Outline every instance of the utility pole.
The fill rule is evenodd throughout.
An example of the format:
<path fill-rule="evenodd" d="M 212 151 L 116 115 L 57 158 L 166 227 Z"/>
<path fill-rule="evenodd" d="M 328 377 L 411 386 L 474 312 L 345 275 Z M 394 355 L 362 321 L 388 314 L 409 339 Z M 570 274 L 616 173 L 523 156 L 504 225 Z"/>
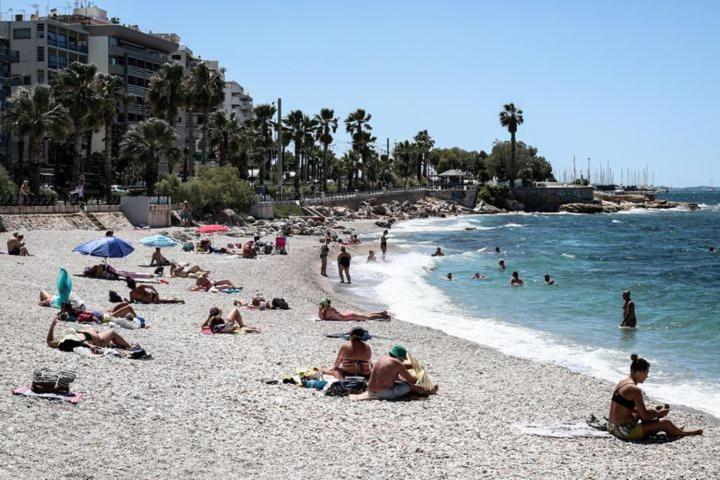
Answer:
<path fill-rule="evenodd" d="M 277 109 L 277 123 L 278 127 L 277 140 L 278 159 L 276 163 L 277 181 L 277 190 L 276 195 L 282 195 L 283 189 L 283 161 L 284 161 L 282 153 L 283 139 L 282 116 L 282 102 L 281 98 L 278 98 Z"/>
<path fill-rule="evenodd" d="M 575 182 L 577 178 L 576 165 L 576 159 L 574 154 L 573 157 L 573 183 Z"/>
<path fill-rule="evenodd" d="M 588 163 L 587 176 L 587 180 L 589 186 L 591 182 L 590 166 L 591 160 L 591 159 L 592 158 L 588 157 Z"/>

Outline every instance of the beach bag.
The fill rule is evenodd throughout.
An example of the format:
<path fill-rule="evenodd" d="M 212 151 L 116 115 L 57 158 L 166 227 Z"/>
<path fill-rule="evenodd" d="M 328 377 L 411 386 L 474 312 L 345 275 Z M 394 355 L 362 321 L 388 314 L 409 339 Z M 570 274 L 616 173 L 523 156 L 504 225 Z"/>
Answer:
<path fill-rule="evenodd" d="M 182 247 L 183 251 L 189 252 L 194 250 L 194 246 L 192 242 L 185 242 Z"/>
<path fill-rule="evenodd" d="M 330 385 L 327 389 L 325 393 L 326 396 L 337 397 L 344 397 L 349 395 L 348 391 L 342 383 L 339 381 Z"/>
<path fill-rule="evenodd" d="M 75 372 L 70 370 L 64 370 L 59 373 L 47 368 L 42 368 L 34 370 L 33 377 L 33 381 L 31 385 L 31 390 L 35 393 L 45 393 L 68 394 L 70 385 L 76 378 Z"/>
<path fill-rule="evenodd" d="M 265 245 L 264 248 L 264 253 L 270 255 L 268 254 L 272 254 L 273 248 L 273 246 L 271 245 Z"/>
<path fill-rule="evenodd" d="M 272 308 L 275 309 L 289 310 L 290 308 L 288 304 L 284 298 L 273 298 L 271 301 Z"/>
<path fill-rule="evenodd" d="M 122 302 L 122 297 L 116 292 L 111 290 L 110 292 L 109 290 L 109 301 L 112 303 L 118 303 Z"/>

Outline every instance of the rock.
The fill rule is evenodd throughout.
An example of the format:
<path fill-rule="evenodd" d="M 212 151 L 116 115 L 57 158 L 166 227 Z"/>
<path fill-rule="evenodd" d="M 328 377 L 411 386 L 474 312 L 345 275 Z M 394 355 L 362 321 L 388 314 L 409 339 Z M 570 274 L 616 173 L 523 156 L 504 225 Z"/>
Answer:
<path fill-rule="evenodd" d="M 506 200 L 505 203 L 505 208 L 510 211 L 520 211 L 524 210 L 525 206 L 520 202 L 516 200 Z"/>
<path fill-rule="evenodd" d="M 471 211 L 475 213 L 482 214 L 493 214 L 504 213 L 505 211 L 499 208 L 492 205 L 486 203 L 483 201 Z"/>
<path fill-rule="evenodd" d="M 587 214 L 602 213 L 604 208 L 602 204 L 576 203 L 569 203 L 571 204 L 560 205 L 559 211 L 563 212 L 572 213 L 578 213 Z"/>
<path fill-rule="evenodd" d="M 386 204 L 378 204 L 373 207 L 372 210 L 375 214 L 379 215 L 383 215 L 383 216 L 388 214 L 388 208 Z"/>

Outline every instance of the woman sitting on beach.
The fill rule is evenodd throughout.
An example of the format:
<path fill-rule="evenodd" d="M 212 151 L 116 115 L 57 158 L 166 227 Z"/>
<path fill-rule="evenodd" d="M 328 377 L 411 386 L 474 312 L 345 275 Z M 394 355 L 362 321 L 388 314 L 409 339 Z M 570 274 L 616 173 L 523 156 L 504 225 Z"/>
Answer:
<path fill-rule="evenodd" d="M 245 325 L 243 322 L 240 312 L 237 308 L 233 309 L 227 319 L 222 317 L 222 311 L 217 307 L 211 307 L 208 318 L 203 324 L 201 328 L 203 330 L 209 330 L 213 333 L 221 333 L 232 334 L 239 330 L 241 330 L 246 333 L 260 333 L 259 329 Z"/>
<path fill-rule="evenodd" d="M 349 334 L 349 341 L 341 346 L 336 358 L 333 368 L 327 372 L 340 380 L 352 376 L 359 376 L 369 378 L 372 366 L 371 363 L 372 351 L 368 344 L 362 340 L 367 337 L 368 333 L 365 329 L 359 327 L 351 330 Z"/>
<path fill-rule="evenodd" d="M 699 435 L 703 433 L 702 429 L 686 431 L 676 426 L 666 418 L 669 412 L 669 405 L 648 409 L 645 404 L 642 391 L 637 385 L 645 382 L 649 374 L 650 362 L 633 354 L 631 358 L 630 375 L 618 383 L 613 393 L 607 427 L 608 432 L 621 440 L 640 440 L 660 432 L 664 432 L 669 436 L 674 437 L 694 435 Z"/>
<path fill-rule="evenodd" d="M 513 271 L 511 275 L 510 285 L 514 287 L 524 286 L 524 282 L 523 280 L 519 278 L 519 275 L 517 271 Z"/>
<path fill-rule="evenodd" d="M 87 347 L 94 351 L 97 348 L 115 348 L 125 350 L 132 349 L 131 345 L 113 329 L 109 329 L 101 332 L 91 328 L 75 330 L 64 334 L 58 339 L 55 338 L 55 327 L 62 314 L 59 314 L 53 318 L 46 340 L 49 347 L 58 349 L 65 352 L 71 352 L 78 347 Z"/>
<path fill-rule="evenodd" d="M 238 290 L 229 280 L 224 280 L 214 281 L 210 280 L 208 275 L 204 273 L 200 275 L 193 290 L 196 291 L 203 291 L 207 292 L 214 288 L 221 291 L 226 290 Z"/>
<path fill-rule="evenodd" d="M 130 299 L 124 301 L 131 303 L 158 304 L 186 303 L 183 299 L 176 298 L 164 299 L 160 298 L 160 295 L 154 287 L 147 285 L 137 285 L 134 279 L 128 278 L 126 282 L 128 287 L 130 290 Z"/>
<path fill-rule="evenodd" d="M 390 317 L 387 311 L 377 312 L 372 312 L 367 315 L 360 314 L 352 311 L 347 311 L 343 313 L 339 312 L 331 306 L 331 302 L 328 298 L 324 298 L 319 305 L 319 311 L 318 315 L 320 320 L 327 321 L 367 321 L 372 320 L 389 321 Z"/>

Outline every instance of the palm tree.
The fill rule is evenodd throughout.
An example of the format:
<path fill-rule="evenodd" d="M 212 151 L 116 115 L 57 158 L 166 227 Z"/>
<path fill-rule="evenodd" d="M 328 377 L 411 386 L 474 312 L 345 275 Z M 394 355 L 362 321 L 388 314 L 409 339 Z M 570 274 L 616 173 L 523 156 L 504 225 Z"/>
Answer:
<path fill-rule="evenodd" d="M 96 80 L 97 68 L 94 64 L 84 64 L 75 61 L 67 68 L 55 75 L 52 81 L 53 92 L 58 101 L 68 110 L 72 123 L 73 151 L 74 155 L 73 164 L 73 181 L 78 182 L 84 170 L 84 159 L 82 149 L 83 136 L 98 124 L 93 125 L 93 121 L 98 119 L 96 113 L 100 108 L 100 100 L 93 86 Z"/>
<path fill-rule="evenodd" d="M 243 133 L 240 125 L 237 120 L 235 113 L 226 114 L 228 113 L 217 111 L 211 117 L 209 131 L 209 136 L 210 144 L 216 156 L 219 166 L 223 167 L 238 156 L 244 139 L 242 137 Z"/>
<path fill-rule="evenodd" d="M 104 138 L 105 146 L 105 154 L 103 168 L 105 183 L 105 195 L 108 202 L 111 198 L 112 170 L 112 148 L 113 130 L 115 123 L 118 110 L 122 104 L 127 103 L 127 95 L 124 80 L 118 76 L 99 73 L 96 79 L 95 89 L 100 101 L 100 109 L 96 112 L 100 118 L 97 123 L 103 123 L 105 132 Z"/>
<path fill-rule="evenodd" d="M 149 119 L 132 125 L 124 137 L 122 144 L 125 154 L 145 165 L 145 180 L 147 195 L 153 195 L 155 185 L 158 179 L 158 168 L 162 159 L 173 155 L 175 149 L 174 144 L 178 136 L 173 129 L 166 121 L 155 118 Z"/>
<path fill-rule="evenodd" d="M 346 130 L 352 138 L 353 149 L 357 151 L 360 155 L 363 166 L 367 159 L 367 150 L 369 145 L 377 139 L 370 134 L 372 127 L 368 124 L 372 117 L 370 114 L 366 113 L 364 109 L 357 109 L 356 111 L 348 115 L 345 120 Z M 353 177 L 357 177 L 357 170 L 353 173 Z M 352 189 L 352 183 L 348 187 Z"/>
<path fill-rule="evenodd" d="M 225 83 L 222 71 L 217 71 L 212 69 L 204 62 L 203 62 L 192 68 L 190 75 L 185 82 L 185 87 L 189 105 L 193 110 L 201 113 L 203 120 L 202 157 L 203 164 L 207 163 L 209 155 L 209 134 L 210 114 L 223 104 L 224 98 L 224 93 Z"/>
<path fill-rule="evenodd" d="M 418 151 L 419 157 L 417 173 L 417 179 L 420 180 L 424 177 L 427 177 L 428 171 L 428 166 L 427 155 L 434 146 L 435 142 L 429 134 L 427 130 L 421 130 L 414 138 Z"/>
<path fill-rule="evenodd" d="M 294 171 L 293 186 L 295 195 L 299 197 L 300 189 L 300 161 L 306 137 L 306 122 L 307 116 L 300 110 L 292 110 L 282 121 L 287 128 L 289 133 L 289 137 L 292 138 L 294 145 L 295 158 L 293 166 Z"/>
<path fill-rule="evenodd" d="M 516 134 L 518 126 L 524 124 L 523 112 L 521 109 L 517 109 L 513 103 L 504 105 L 503 110 L 499 114 L 499 119 L 502 126 L 507 128 L 511 135 L 511 161 L 508 167 L 508 178 L 511 186 L 514 185 L 516 174 L 515 168 L 516 164 Z"/>
<path fill-rule="evenodd" d="M 187 106 L 187 96 L 185 90 L 185 68 L 179 64 L 165 64 L 150 78 L 150 85 L 147 96 L 151 113 L 158 118 L 165 119 L 171 127 L 175 127 L 179 109 Z M 192 160 L 193 148 L 188 148 L 188 155 L 183 170 L 183 176 L 185 180 L 189 174 L 188 170 L 192 170 Z M 194 144 L 192 140 L 192 122 L 189 121 L 187 127 L 189 129 L 188 138 Z M 172 161 L 169 165 L 169 173 L 173 174 Z"/>
<path fill-rule="evenodd" d="M 255 143 L 260 155 L 259 166 L 259 179 L 261 186 L 265 182 L 267 167 L 271 165 L 273 153 L 276 147 L 273 137 L 273 118 L 277 111 L 275 106 L 270 104 L 261 104 L 254 107 L 253 112 L 253 116 L 249 123 L 251 126 Z"/>
<path fill-rule="evenodd" d="M 407 179 L 410 174 L 411 159 L 413 154 L 416 149 L 416 145 L 406 140 L 399 143 L 395 148 L 395 152 L 394 154 L 396 158 L 399 157 L 402 159 L 402 168 L 401 172 L 403 179 Z"/>
<path fill-rule="evenodd" d="M 27 136 L 30 149 L 30 169 L 31 190 L 35 193 L 39 193 L 40 181 L 40 166 L 44 153 L 44 142 L 46 137 L 59 142 L 64 140 L 73 127 L 67 109 L 55 99 L 49 86 L 45 85 L 37 85 L 31 89 L 19 88 L 9 100 L 3 115 L 3 128 L 14 133 L 19 139 Z"/>
<path fill-rule="evenodd" d="M 303 126 L 304 136 L 302 143 L 303 175 L 304 182 L 308 180 L 315 177 L 315 159 L 317 158 L 316 151 L 316 147 L 315 140 L 317 128 L 317 123 L 314 118 L 304 116 Z"/>
<path fill-rule="evenodd" d="M 334 139 L 333 134 L 336 133 L 338 126 L 338 119 L 335 115 L 333 110 L 329 108 L 323 108 L 315 117 L 318 127 L 316 131 L 316 138 L 323 148 L 322 159 L 320 187 L 321 192 L 326 190 L 328 164 L 327 159 L 329 148 Z"/>

